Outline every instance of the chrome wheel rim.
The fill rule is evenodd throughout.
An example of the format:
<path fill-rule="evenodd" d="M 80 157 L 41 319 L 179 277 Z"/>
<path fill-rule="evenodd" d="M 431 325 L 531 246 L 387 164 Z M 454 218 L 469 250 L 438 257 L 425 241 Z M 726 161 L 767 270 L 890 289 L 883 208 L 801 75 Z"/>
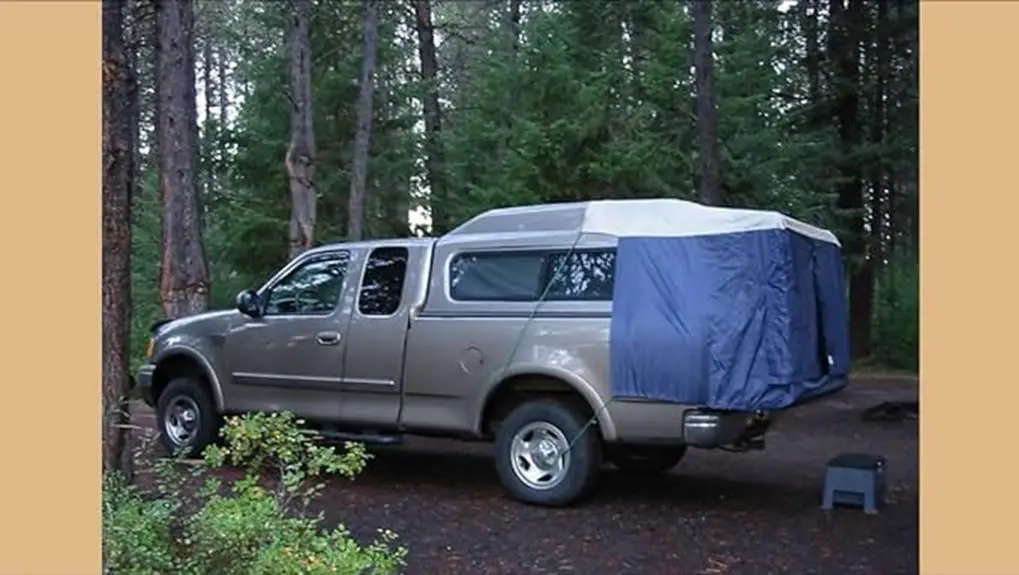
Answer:
<path fill-rule="evenodd" d="M 176 446 L 184 445 L 190 442 L 198 432 L 200 409 L 194 400 L 186 396 L 179 396 L 169 404 L 164 415 L 163 427 L 171 440 Z"/>
<path fill-rule="evenodd" d="M 554 488 L 564 480 L 568 473 L 571 460 L 570 445 L 564 433 L 556 426 L 547 422 L 540 421 L 528 424 L 519 430 L 514 436 L 511 443 L 511 467 L 517 478 L 528 487 L 535 490 L 546 490 Z"/>

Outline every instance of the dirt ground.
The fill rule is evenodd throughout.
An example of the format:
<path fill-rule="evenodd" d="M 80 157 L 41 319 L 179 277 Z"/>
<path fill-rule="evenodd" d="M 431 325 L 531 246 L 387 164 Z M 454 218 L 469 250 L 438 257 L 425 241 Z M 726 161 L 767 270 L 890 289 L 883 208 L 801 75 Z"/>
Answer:
<path fill-rule="evenodd" d="M 769 435 L 766 451 L 745 454 L 692 450 L 678 467 L 665 476 L 627 477 L 607 467 L 594 498 L 575 509 L 542 509 L 525 506 L 505 498 L 496 478 L 489 446 L 437 440 L 413 440 L 398 448 L 377 449 L 364 475 L 354 480 L 336 479 L 330 483 L 318 505 L 331 523 L 342 522 L 358 536 L 370 540 L 380 527 L 395 530 L 409 550 L 407 574 L 496 574 L 519 575 L 553 573 L 598 574 L 811 574 L 830 573 L 905 574 L 918 572 L 918 426 L 916 421 L 884 422 L 863 421 L 862 410 L 886 400 L 917 400 L 917 384 L 909 379 L 857 379 L 842 393 L 789 413 Z M 886 507 L 872 517 L 856 509 L 837 509 L 829 514 L 819 509 L 826 461 L 840 452 L 878 453 L 888 458 Z M 136 411 L 138 422 L 151 424 L 151 412 Z"/>

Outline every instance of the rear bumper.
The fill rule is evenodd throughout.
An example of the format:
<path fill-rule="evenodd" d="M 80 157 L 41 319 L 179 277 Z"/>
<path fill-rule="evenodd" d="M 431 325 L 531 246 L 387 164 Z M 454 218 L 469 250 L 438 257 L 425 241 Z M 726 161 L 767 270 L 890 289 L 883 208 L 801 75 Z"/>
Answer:
<path fill-rule="evenodd" d="M 696 409 L 692 409 L 683 414 L 682 426 L 683 442 L 691 446 L 708 448 L 741 444 L 762 437 L 773 422 L 768 415 L 724 412 Z"/>
<path fill-rule="evenodd" d="M 154 400 L 152 392 L 152 382 L 155 369 L 155 365 L 146 364 L 141 367 L 136 377 L 136 383 L 142 400 L 151 407 L 154 407 Z"/>
<path fill-rule="evenodd" d="M 686 445 L 709 448 L 737 444 L 749 434 L 761 435 L 771 421 L 770 416 L 743 412 L 733 412 L 705 409 L 696 406 L 675 404 L 655 401 L 626 399 L 615 401 L 609 408 L 616 426 L 617 437 L 609 440 L 614 443 L 648 445 Z"/>
<path fill-rule="evenodd" d="M 611 415 L 616 433 L 616 437 L 605 437 L 611 443 L 676 445 L 683 444 L 700 447 L 718 447 L 744 443 L 755 438 L 759 438 L 790 410 L 830 396 L 843 390 L 847 383 L 847 377 L 828 378 L 810 392 L 802 395 L 793 403 L 787 406 L 758 412 L 709 409 L 695 405 L 685 405 L 638 398 L 616 398 L 609 406 L 607 410 Z"/>
<path fill-rule="evenodd" d="M 789 410 L 803 406 L 828 397 L 843 390 L 849 381 L 846 377 L 830 378 L 813 393 L 803 395 L 794 403 L 781 409 L 757 413 L 733 412 L 710 410 L 695 408 L 686 411 L 683 416 L 683 439 L 686 444 L 694 446 L 709 447 L 747 443 L 763 437 L 766 431 Z"/>

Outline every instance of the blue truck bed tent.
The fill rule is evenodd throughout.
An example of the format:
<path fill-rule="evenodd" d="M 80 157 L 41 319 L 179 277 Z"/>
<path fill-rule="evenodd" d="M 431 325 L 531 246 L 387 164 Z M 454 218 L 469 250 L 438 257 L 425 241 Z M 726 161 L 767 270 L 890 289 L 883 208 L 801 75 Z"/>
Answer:
<path fill-rule="evenodd" d="M 848 315 L 840 244 L 833 234 L 774 212 L 709 207 L 681 200 L 663 199 L 588 202 L 581 231 L 618 237 L 610 339 L 613 396 L 620 398 L 640 398 L 740 411 L 781 409 L 842 387 L 849 369 Z"/>

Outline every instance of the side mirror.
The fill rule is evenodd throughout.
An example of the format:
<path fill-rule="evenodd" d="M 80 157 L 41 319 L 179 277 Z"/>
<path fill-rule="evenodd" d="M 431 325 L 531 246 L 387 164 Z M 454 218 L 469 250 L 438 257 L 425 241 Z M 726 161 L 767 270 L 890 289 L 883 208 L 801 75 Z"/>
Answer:
<path fill-rule="evenodd" d="M 253 318 L 259 318 L 262 314 L 261 301 L 256 291 L 248 289 L 240 292 L 236 298 L 236 306 L 237 310 L 244 314 Z"/>

